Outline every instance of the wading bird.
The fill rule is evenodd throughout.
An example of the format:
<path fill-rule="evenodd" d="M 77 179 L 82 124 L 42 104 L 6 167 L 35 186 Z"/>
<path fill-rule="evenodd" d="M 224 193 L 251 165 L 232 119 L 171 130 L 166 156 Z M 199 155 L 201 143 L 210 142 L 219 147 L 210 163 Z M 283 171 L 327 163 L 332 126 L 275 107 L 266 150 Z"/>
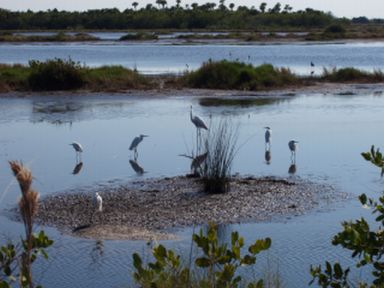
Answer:
<path fill-rule="evenodd" d="M 271 142 L 272 132 L 271 128 L 267 126 L 268 127 L 263 127 L 266 129 L 265 134 L 265 144 L 269 146 L 271 145 Z"/>
<path fill-rule="evenodd" d="M 129 150 L 134 150 L 135 155 L 137 156 L 137 148 L 139 144 L 144 138 L 144 137 L 148 137 L 148 135 L 141 134 L 140 136 L 134 138 L 134 139 L 131 144 L 129 148 Z"/>
<path fill-rule="evenodd" d="M 83 152 L 83 148 L 81 144 L 77 142 L 74 142 L 68 145 L 74 146 L 72 147 L 75 149 L 76 153 L 76 157 L 77 161 L 79 159 L 81 159 L 81 153 Z"/>
<path fill-rule="evenodd" d="M 196 129 L 196 139 L 197 151 L 199 151 L 199 148 L 200 132 L 201 129 L 208 130 L 208 128 L 201 118 L 200 118 L 197 116 L 192 114 L 192 104 L 190 107 L 190 116 L 191 122 L 195 125 Z"/>
<path fill-rule="evenodd" d="M 298 141 L 292 140 L 290 142 L 289 140 L 288 146 L 291 152 L 291 156 L 293 157 L 293 156 L 295 157 L 296 155 L 297 143 L 299 143 Z"/>

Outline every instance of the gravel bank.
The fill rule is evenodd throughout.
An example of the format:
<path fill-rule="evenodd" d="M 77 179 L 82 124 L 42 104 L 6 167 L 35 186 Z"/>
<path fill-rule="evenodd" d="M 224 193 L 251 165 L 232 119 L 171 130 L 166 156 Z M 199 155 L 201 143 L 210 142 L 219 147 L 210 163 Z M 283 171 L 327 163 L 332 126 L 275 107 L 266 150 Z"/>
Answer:
<path fill-rule="evenodd" d="M 270 178 L 236 177 L 231 180 L 231 191 L 225 194 L 206 194 L 200 191 L 200 186 L 198 179 L 183 177 L 140 180 L 121 185 L 110 187 L 105 185 L 92 188 L 82 188 L 75 191 L 69 191 L 46 197 L 41 200 L 37 221 L 42 224 L 56 227 L 64 233 L 71 233 L 81 237 L 111 239 L 171 239 L 175 236 L 167 232 L 171 229 L 205 223 L 212 221 L 219 223 L 231 223 L 265 221 L 280 216 L 300 215 L 324 203 L 333 202 L 347 196 L 329 186 L 312 183 L 300 180 Z M 93 205 L 93 196 L 97 192 L 103 197 L 103 212 L 97 212 Z"/>

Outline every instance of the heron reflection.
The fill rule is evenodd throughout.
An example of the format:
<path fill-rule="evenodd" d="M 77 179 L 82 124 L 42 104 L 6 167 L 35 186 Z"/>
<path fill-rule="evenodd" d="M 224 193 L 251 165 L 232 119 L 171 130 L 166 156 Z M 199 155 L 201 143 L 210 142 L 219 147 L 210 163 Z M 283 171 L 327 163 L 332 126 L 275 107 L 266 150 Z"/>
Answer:
<path fill-rule="evenodd" d="M 78 164 L 77 162 L 72 172 L 73 175 L 77 175 L 81 170 L 83 166 L 83 162 L 79 162 Z"/>
<path fill-rule="evenodd" d="M 271 158 L 272 154 L 271 156 L 271 151 L 270 149 L 266 147 L 265 152 L 265 156 L 264 154 L 265 158 L 265 161 L 267 165 L 270 165 L 271 163 Z"/>
<path fill-rule="evenodd" d="M 294 175 L 295 175 L 297 171 L 297 167 L 295 161 L 295 160 L 294 158 L 291 162 L 290 167 L 289 165 L 288 173 L 293 176 Z"/>
<path fill-rule="evenodd" d="M 129 162 L 133 170 L 139 175 L 145 174 L 144 173 L 144 169 L 138 164 L 136 160 L 138 159 L 131 160 L 133 159 L 130 159 Z"/>

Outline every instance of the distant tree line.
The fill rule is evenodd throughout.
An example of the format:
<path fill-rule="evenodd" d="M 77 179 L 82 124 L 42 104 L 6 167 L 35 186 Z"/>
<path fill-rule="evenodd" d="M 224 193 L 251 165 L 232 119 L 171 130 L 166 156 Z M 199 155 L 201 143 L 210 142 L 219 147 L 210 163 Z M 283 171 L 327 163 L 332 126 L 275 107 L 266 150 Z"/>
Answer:
<path fill-rule="evenodd" d="M 294 11 L 291 6 L 278 3 L 270 7 L 264 1 L 257 7 L 237 6 L 233 3 L 225 4 L 225 0 L 220 0 L 218 4 L 210 2 L 200 5 L 196 3 L 181 5 L 181 0 L 177 0 L 175 6 L 168 6 L 166 0 L 156 0 L 155 4 L 148 4 L 144 7 L 139 8 L 138 2 L 132 2 L 130 6 L 122 12 L 116 8 L 92 10 L 81 12 L 58 11 L 57 9 L 36 12 L 30 11 L 11 11 L 0 8 L 0 29 L 4 30 L 19 29 L 42 29 L 46 30 L 53 29 L 228 29 L 244 29 L 251 30 L 267 28 L 288 28 L 301 29 L 322 28 L 338 21 L 351 22 L 347 19 L 338 19 L 328 13 L 308 8 L 304 10 Z"/>

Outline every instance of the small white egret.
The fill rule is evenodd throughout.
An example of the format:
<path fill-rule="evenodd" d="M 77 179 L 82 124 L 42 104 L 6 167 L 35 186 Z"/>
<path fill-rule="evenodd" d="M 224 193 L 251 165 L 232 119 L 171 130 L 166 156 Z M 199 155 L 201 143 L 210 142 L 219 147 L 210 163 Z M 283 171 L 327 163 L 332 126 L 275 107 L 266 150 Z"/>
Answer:
<path fill-rule="evenodd" d="M 137 154 L 137 148 L 139 144 L 144 138 L 144 137 L 148 137 L 148 135 L 141 134 L 140 136 L 134 138 L 134 139 L 131 144 L 129 148 L 129 150 L 134 150 L 135 154 Z"/>
<path fill-rule="evenodd" d="M 97 209 L 97 211 L 102 212 L 103 208 L 102 209 L 103 202 L 102 198 L 97 191 L 95 194 L 95 209 Z"/>
<path fill-rule="evenodd" d="M 271 143 L 272 131 L 270 127 L 266 126 L 268 127 L 263 127 L 266 129 L 265 134 L 265 143 L 267 146 L 267 143 L 270 147 Z"/>
<path fill-rule="evenodd" d="M 289 140 L 288 146 L 292 154 L 292 155 L 296 155 L 297 143 L 299 143 L 298 141 L 292 140 L 290 142 Z"/>
<path fill-rule="evenodd" d="M 76 153 L 76 159 L 78 159 L 78 156 L 80 160 L 81 158 L 81 153 L 83 152 L 83 148 L 81 144 L 77 142 L 74 142 L 68 145 L 74 146 L 72 147 L 75 149 Z"/>

